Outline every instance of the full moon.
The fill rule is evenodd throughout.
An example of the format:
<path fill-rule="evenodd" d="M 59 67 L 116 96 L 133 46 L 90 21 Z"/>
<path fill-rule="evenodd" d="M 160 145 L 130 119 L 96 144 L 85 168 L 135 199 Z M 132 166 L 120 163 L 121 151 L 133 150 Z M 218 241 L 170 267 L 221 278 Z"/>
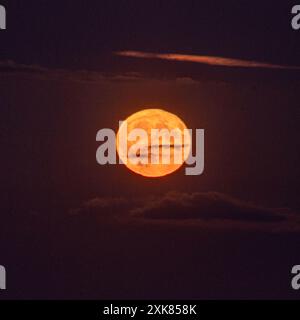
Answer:
<path fill-rule="evenodd" d="M 120 126 L 116 139 L 116 145 L 118 154 L 123 163 L 132 171 L 140 175 L 147 177 L 161 177 L 172 173 L 181 167 L 190 152 L 191 140 L 190 134 L 184 135 L 184 130 L 188 128 L 183 121 L 176 115 L 161 109 L 144 109 L 129 116 Z M 148 163 L 132 163 L 129 158 L 128 153 L 129 150 L 137 141 L 128 140 L 128 134 L 135 129 L 143 129 L 147 134 L 148 140 L 143 142 L 142 138 L 138 139 L 140 146 L 144 144 L 146 149 L 149 151 L 147 155 L 149 160 Z M 175 129 L 180 133 L 180 145 L 176 144 L 175 139 L 170 140 L 169 150 L 170 154 L 170 163 L 165 163 L 162 159 L 163 149 L 165 146 L 160 138 L 157 146 L 150 146 L 151 142 L 151 135 L 152 129 L 163 130 L 161 129 L 166 129 L 170 132 Z M 127 142 L 124 148 L 120 142 L 120 132 L 126 131 L 125 122 L 127 127 Z M 180 161 L 174 161 L 176 148 L 179 148 L 182 156 Z M 159 161 L 155 163 L 151 163 L 150 158 L 156 152 Z M 127 148 L 127 151 L 122 149 Z"/>

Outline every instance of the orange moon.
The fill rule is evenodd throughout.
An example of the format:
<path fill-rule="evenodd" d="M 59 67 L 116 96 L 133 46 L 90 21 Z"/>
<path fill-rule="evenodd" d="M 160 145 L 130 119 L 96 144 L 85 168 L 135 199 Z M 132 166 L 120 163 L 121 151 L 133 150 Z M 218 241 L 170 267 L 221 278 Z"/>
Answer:
<path fill-rule="evenodd" d="M 144 109 L 129 116 L 120 126 L 116 139 L 116 146 L 118 154 L 123 163 L 132 171 L 140 175 L 147 177 L 161 177 L 172 173 L 181 167 L 190 152 L 191 140 L 190 134 L 184 135 L 183 132 L 187 127 L 183 121 L 176 115 L 161 109 Z M 132 163 L 129 158 L 128 153 L 129 149 L 138 141 L 132 141 L 128 139 L 129 133 L 135 129 L 143 129 L 147 134 L 148 140 L 144 142 L 140 139 L 139 144 L 143 145 L 143 142 L 150 152 L 147 155 L 149 160 L 153 151 L 152 146 L 150 148 L 151 140 L 151 130 L 154 129 L 160 130 L 164 129 L 173 130 L 180 130 L 182 144 L 178 146 L 182 148 L 181 161 L 174 161 L 174 155 L 176 146 L 174 141 L 170 140 L 170 145 L 169 149 L 171 162 L 170 160 L 168 164 L 162 161 L 162 150 L 165 146 L 162 144 L 162 140 L 160 139 L 156 150 L 157 156 L 159 159 L 157 163 L 151 163 L 151 160 L 146 163 Z M 126 131 L 125 122 L 127 126 L 127 142 L 124 148 L 120 142 L 120 132 Z"/>

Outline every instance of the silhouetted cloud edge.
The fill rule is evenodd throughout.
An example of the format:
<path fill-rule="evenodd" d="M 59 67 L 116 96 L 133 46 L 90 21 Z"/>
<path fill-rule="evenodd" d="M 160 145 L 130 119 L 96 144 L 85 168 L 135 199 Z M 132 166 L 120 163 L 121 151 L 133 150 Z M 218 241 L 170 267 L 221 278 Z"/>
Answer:
<path fill-rule="evenodd" d="M 267 208 L 250 203 L 219 192 L 202 192 L 186 193 L 173 191 L 159 196 L 126 198 L 122 197 L 116 198 L 101 197 L 92 199 L 86 202 L 79 208 L 71 210 L 70 213 L 83 215 L 90 214 L 99 218 L 101 222 L 126 223 L 139 223 L 155 225 L 170 225 L 182 227 L 188 226 L 208 228 L 257 230 L 269 232 L 300 232 L 300 215 L 289 208 Z"/>
<path fill-rule="evenodd" d="M 48 80 L 58 80 L 89 83 L 97 83 L 102 84 L 110 82 L 114 83 L 131 82 L 151 81 L 151 80 L 163 82 L 172 80 L 179 84 L 191 84 L 199 82 L 189 77 L 177 77 L 170 79 L 161 79 L 153 77 L 151 78 L 147 77 L 141 73 L 137 72 L 122 72 L 116 73 L 102 72 L 82 69 L 74 70 L 54 68 L 49 68 L 38 65 L 29 65 L 17 63 L 11 60 L 6 60 L 4 61 L 0 61 L 0 75 L 18 75 Z"/>

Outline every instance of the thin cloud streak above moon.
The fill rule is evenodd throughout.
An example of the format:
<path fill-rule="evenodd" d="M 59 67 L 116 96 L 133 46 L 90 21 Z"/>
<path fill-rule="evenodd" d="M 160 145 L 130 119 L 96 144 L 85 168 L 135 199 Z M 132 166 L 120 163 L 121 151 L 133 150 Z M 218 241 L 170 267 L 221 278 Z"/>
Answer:
<path fill-rule="evenodd" d="M 120 51 L 115 53 L 116 55 L 121 56 L 136 58 L 153 59 L 157 59 L 173 61 L 186 62 L 198 63 L 215 66 L 233 67 L 252 68 L 280 69 L 295 70 L 299 70 L 300 66 L 288 66 L 256 61 L 237 59 L 229 58 L 213 56 L 196 55 L 192 55 L 172 53 L 153 53 L 137 51 Z"/>

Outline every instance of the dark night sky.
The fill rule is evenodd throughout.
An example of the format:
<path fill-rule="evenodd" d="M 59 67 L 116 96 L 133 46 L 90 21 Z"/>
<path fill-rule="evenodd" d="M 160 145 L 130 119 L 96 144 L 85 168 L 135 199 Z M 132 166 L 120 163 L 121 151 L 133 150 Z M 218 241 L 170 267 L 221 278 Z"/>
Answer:
<path fill-rule="evenodd" d="M 290 268 L 299 262 L 299 119 L 300 70 L 243 68 L 114 56 L 115 51 L 135 50 L 145 52 L 192 54 L 233 58 L 291 66 L 300 66 L 300 31 L 291 30 L 291 4 L 287 1 L 32 1 L 0 0 L 7 10 L 7 31 L 0 31 L 0 46 L 1 170 L 1 186 L 0 262 L 11 271 L 11 287 L 6 293 L 8 298 L 238 298 L 298 298 L 290 288 Z M 118 121 L 145 107 L 163 107 L 179 116 L 192 128 L 205 128 L 205 170 L 202 176 L 184 176 L 184 169 L 162 179 L 145 179 L 131 173 L 123 166 L 99 166 L 96 162 L 96 131 L 105 127 L 117 129 Z M 181 199 L 186 197 L 191 200 L 188 208 Z M 169 199 L 171 190 L 176 192 L 176 199 Z M 149 202 L 157 205 L 153 210 L 148 208 Z M 131 214 L 137 211 L 141 214 L 133 218 Z"/>
<path fill-rule="evenodd" d="M 13 1 L 7 1 L 8 23 L 8 31 L 1 34 L 1 58 L 12 59 L 22 63 L 30 64 L 34 63 L 48 66 L 77 68 L 87 67 L 99 70 L 118 67 L 118 63 L 111 58 L 111 52 L 117 50 L 132 50 L 166 52 L 170 51 L 234 57 L 247 59 L 273 61 L 284 64 L 298 64 L 299 36 L 290 26 L 292 4 L 288 1 L 151 1 L 146 2 L 136 1 L 93 1 L 90 5 L 83 1 Z"/>

